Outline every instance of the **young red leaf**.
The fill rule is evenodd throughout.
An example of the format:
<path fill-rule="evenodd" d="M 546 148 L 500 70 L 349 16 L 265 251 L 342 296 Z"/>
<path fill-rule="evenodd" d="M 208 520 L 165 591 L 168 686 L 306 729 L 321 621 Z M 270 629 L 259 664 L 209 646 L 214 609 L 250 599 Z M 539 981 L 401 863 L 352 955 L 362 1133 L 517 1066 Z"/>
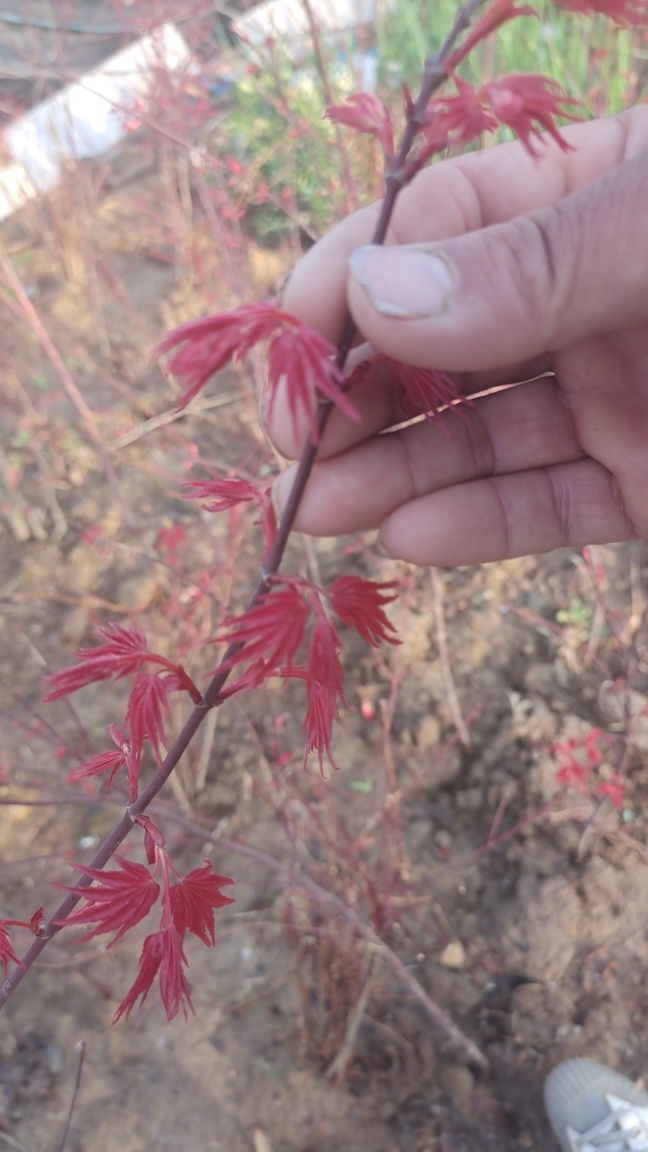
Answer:
<path fill-rule="evenodd" d="M 170 888 L 170 900 L 173 923 L 182 939 L 188 930 L 208 946 L 213 946 L 215 942 L 214 910 L 233 903 L 234 900 L 223 895 L 219 889 L 224 885 L 234 884 L 232 880 L 213 873 L 212 864 L 206 861 L 205 867 L 194 869 Z"/>
<path fill-rule="evenodd" d="M 558 115 L 570 121 L 579 119 L 565 112 L 565 105 L 576 105 L 577 101 L 568 97 L 558 83 L 548 77 L 532 74 L 511 74 L 484 85 L 480 92 L 489 102 L 496 119 L 513 130 L 531 155 L 535 158 L 538 154 L 532 143 L 532 136 L 542 138 L 541 129 L 548 133 L 563 151 L 571 150 L 572 146 L 561 135 L 553 121 L 553 116 Z"/>
<path fill-rule="evenodd" d="M 76 782 L 81 779 L 94 777 L 105 772 L 110 772 L 106 785 L 106 789 L 110 788 L 115 775 L 121 766 L 127 764 L 130 751 L 129 742 L 125 740 L 120 728 L 114 724 L 110 724 L 109 729 L 111 737 L 117 748 L 100 754 L 84 762 L 69 773 L 67 778 L 69 782 Z"/>
<path fill-rule="evenodd" d="M 515 8 L 515 0 L 493 0 L 481 17 L 473 26 L 466 37 L 460 45 L 448 58 L 445 62 L 445 68 L 449 73 L 454 71 L 460 62 L 466 58 L 476 45 L 490 35 L 505 23 L 519 16 L 531 15 L 537 16 L 535 9 L 526 5 Z"/>
<path fill-rule="evenodd" d="M 136 677 L 130 694 L 125 721 L 129 729 L 130 754 L 128 765 L 130 796 L 131 800 L 136 798 L 144 742 L 148 739 L 152 746 L 157 760 L 161 761 L 160 746 L 167 748 L 167 742 L 164 729 L 163 710 L 169 712 L 168 693 L 170 686 L 160 674 L 142 672 Z"/>
<path fill-rule="evenodd" d="M 169 371 L 179 379 L 185 390 L 177 407 L 184 408 L 189 403 L 213 375 L 221 369 L 231 360 L 241 360 L 257 342 L 271 338 L 287 323 L 295 325 L 295 318 L 277 308 L 271 302 L 259 302 L 240 306 L 234 310 L 185 324 L 168 333 L 152 353 L 154 359 L 178 347 L 168 364 Z"/>
<path fill-rule="evenodd" d="M 41 926 L 45 918 L 44 907 L 40 906 L 33 914 L 29 922 L 30 929 L 34 936 L 39 936 Z"/>
<path fill-rule="evenodd" d="M 283 332 L 273 340 L 270 346 L 268 359 L 269 395 L 268 415 L 271 415 L 280 383 L 285 382 L 288 407 L 295 434 L 299 431 L 300 418 L 308 422 L 312 439 L 317 444 L 318 436 L 314 411 L 317 394 L 334 403 L 352 422 L 361 423 L 360 414 L 341 389 L 341 376 L 334 363 L 335 349 L 320 333 L 306 324 Z"/>
<path fill-rule="evenodd" d="M 397 598 L 396 592 L 391 591 L 398 586 L 396 582 L 381 583 L 365 580 L 355 575 L 343 575 L 335 580 L 328 593 L 333 610 L 343 623 L 357 631 L 361 637 L 373 647 L 377 647 L 381 639 L 393 644 L 400 643 L 395 636 L 396 630 L 384 612 L 384 606 Z"/>
<path fill-rule="evenodd" d="M 178 407 L 185 407 L 212 375 L 232 359 L 241 360 L 260 340 L 271 340 L 269 359 L 270 404 L 272 405 L 280 381 L 285 379 L 290 413 L 294 422 L 301 411 L 306 416 L 315 435 L 316 431 L 312 412 L 316 392 L 334 402 L 350 419 L 359 421 L 360 417 L 339 386 L 339 376 L 334 363 L 336 349 L 320 333 L 269 302 L 244 305 L 235 310 L 185 325 L 168 334 L 153 354 L 158 356 L 180 346 L 169 363 L 169 369 L 178 377 L 186 389 Z"/>
<path fill-rule="evenodd" d="M 23 966 L 20 960 L 13 950 L 11 942 L 10 934 L 6 925 L 9 923 L 15 923 L 15 921 L 6 921 L 0 920 L 0 961 L 3 971 L 3 977 L 6 981 L 8 970 L 8 964 L 11 962 L 21 967 Z"/>
<path fill-rule="evenodd" d="M 243 661 L 255 661 L 261 657 L 265 665 L 265 675 L 282 664 L 291 665 L 303 640 L 310 609 L 309 603 L 305 600 L 300 583 L 296 581 L 284 587 L 275 587 L 255 606 L 239 617 L 229 616 L 223 621 L 223 629 L 216 639 L 220 642 L 241 643 L 244 648 L 230 659 L 227 666 L 232 666 Z"/>
<path fill-rule="evenodd" d="M 115 1024 L 124 1014 L 127 1018 L 139 999 L 143 1005 L 158 972 L 160 994 L 169 1022 L 173 1019 L 181 1008 L 186 1021 L 189 1009 L 193 1012 L 189 987 L 182 966 L 187 963 L 182 947 L 181 939 L 175 927 L 170 926 L 146 937 L 140 957 L 137 978 L 117 1010 L 113 1018 Z"/>
<path fill-rule="evenodd" d="M 331 752 L 332 727 L 335 720 L 339 718 L 340 706 L 347 706 L 344 696 L 343 674 L 339 656 L 340 645 L 335 629 L 320 608 L 310 639 L 306 674 L 307 696 L 307 710 L 303 728 L 306 733 L 304 764 L 311 751 L 317 750 L 320 768 L 323 769 L 323 755 L 326 754 L 331 764 L 335 767 Z"/>
<path fill-rule="evenodd" d="M 261 495 L 260 491 L 256 485 L 244 479 L 232 477 L 219 477 L 211 480 L 196 480 L 185 483 L 182 487 L 188 494 L 187 499 L 197 499 L 201 501 L 201 508 L 214 513 L 227 510 L 245 502 L 259 502 Z"/>
<path fill-rule="evenodd" d="M 389 111 L 379 99 L 371 94 L 363 92 L 350 95 L 343 105 L 332 105 L 326 108 L 324 116 L 334 123 L 349 126 L 362 133 L 370 134 L 379 140 L 387 158 L 394 156 L 394 145 L 393 130 Z"/>
<path fill-rule="evenodd" d="M 156 863 L 157 855 L 156 848 L 164 848 L 165 839 L 162 833 L 148 816 L 141 815 L 135 818 L 135 823 L 144 829 L 144 844 L 147 860 L 150 866 Z"/>
<path fill-rule="evenodd" d="M 615 808 L 619 809 L 623 807 L 625 796 L 625 782 L 618 772 L 614 772 L 611 779 L 599 783 L 595 793 L 601 798 L 608 797 L 611 801 Z"/>
<path fill-rule="evenodd" d="M 82 779 L 96 776 L 109 771 L 109 776 L 105 786 L 108 790 L 119 768 L 126 764 L 126 758 L 123 752 L 117 748 L 99 754 L 84 762 L 75 769 L 69 772 L 67 778 L 69 782 L 77 782 Z"/>
<path fill-rule="evenodd" d="M 337 699 L 322 682 L 311 676 L 307 681 L 307 709 L 303 729 L 306 734 L 306 742 L 304 756 L 304 766 L 311 751 L 317 751 L 320 771 L 323 771 L 323 758 L 325 753 L 333 768 L 337 767 L 333 759 L 331 745 L 333 724 L 339 717 L 339 704 Z"/>
<path fill-rule="evenodd" d="M 553 0 L 557 5 L 568 10 L 579 14 L 588 15 L 600 14 L 608 17 L 616 24 L 621 27 L 629 27 L 638 26 L 648 21 L 648 3 L 644 0 Z"/>
<path fill-rule="evenodd" d="M 45 682 L 53 685 L 52 690 L 43 698 L 47 703 L 68 695 L 86 685 L 112 678 L 119 679 L 137 671 L 141 665 L 142 661 L 150 657 L 145 636 L 132 629 L 126 629 L 114 623 L 105 628 L 99 628 L 99 633 L 107 642 L 93 649 L 80 649 L 74 657 L 81 662 L 77 665 L 63 669 L 57 673 L 44 677 Z"/>
<path fill-rule="evenodd" d="M 431 417 L 438 417 L 441 407 L 455 406 L 457 400 L 463 399 L 452 379 L 444 373 L 403 364 L 387 358 L 386 362 L 396 383 L 398 400 L 404 412 L 409 415 L 427 415 Z"/>
<path fill-rule="evenodd" d="M 267 551 L 272 546 L 276 532 L 276 519 L 270 495 L 271 488 L 262 489 L 257 485 L 243 479 L 229 477 L 210 480 L 188 482 L 182 486 L 189 494 L 187 498 L 194 498 L 200 500 L 202 509 L 215 513 L 229 509 L 241 503 L 255 503 L 261 511 L 261 523 Z"/>
<path fill-rule="evenodd" d="M 113 931 L 117 933 L 108 946 L 112 947 L 124 934 L 142 920 L 156 903 L 160 893 L 160 887 L 145 866 L 114 855 L 119 868 L 108 870 L 94 869 L 76 864 L 72 865 L 76 870 L 91 878 L 94 883 L 91 887 L 78 887 L 52 884 L 57 888 L 70 892 L 86 901 L 86 906 L 56 924 L 60 927 L 71 927 L 83 924 L 97 924 L 94 929 L 81 938 L 79 942 L 87 941 L 98 935 Z"/>
<path fill-rule="evenodd" d="M 455 75 L 453 79 L 457 88 L 457 96 L 441 96 L 429 105 L 427 112 L 428 124 L 424 130 L 425 136 L 430 130 L 440 135 L 443 130 L 453 133 L 453 142 L 464 147 L 484 133 L 494 131 L 499 124 L 487 106 L 487 102 L 482 90 L 477 93 L 468 82 Z"/>
<path fill-rule="evenodd" d="M 234 681 L 228 681 L 221 690 L 218 697 L 219 704 L 240 691 L 248 691 L 259 686 L 268 676 L 275 674 L 275 669 L 271 668 L 265 661 L 258 659 L 250 664 L 243 674 Z"/>

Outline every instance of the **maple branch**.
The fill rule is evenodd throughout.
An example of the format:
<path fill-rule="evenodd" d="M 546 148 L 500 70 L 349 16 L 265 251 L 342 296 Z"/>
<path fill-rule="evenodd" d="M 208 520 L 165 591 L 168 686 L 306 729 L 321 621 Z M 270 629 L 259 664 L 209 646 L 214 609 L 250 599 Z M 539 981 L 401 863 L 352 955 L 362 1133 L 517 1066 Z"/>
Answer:
<path fill-rule="evenodd" d="M 245 646 L 239 641 L 230 644 L 204 695 L 203 702 L 195 706 L 159 768 L 135 801 L 128 805 L 122 818 L 100 846 L 88 865 L 89 869 L 103 869 L 132 829 L 136 818 L 142 815 L 166 783 L 209 711 L 219 703 L 219 695 L 230 673 L 232 659 Z M 429 99 L 449 76 L 444 65 L 461 33 L 469 26 L 476 12 L 486 0 L 465 0 L 442 47 L 426 59 L 421 88 L 408 121 L 397 156 L 387 167 L 385 179 L 385 194 L 372 242 L 376 246 L 384 242 L 398 194 L 406 183 L 405 162 L 424 116 Z M 308 439 L 269 555 L 261 570 L 255 590 L 247 610 L 253 609 L 270 588 L 269 579 L 278 572 L 303 494 L 333 405 L 329 400 L 319 400 L 316 421 L 317 435 Z M 82 897 L 70 892 L 43 926 L 18 964 L 0 987 L 0 1011 L 48 943 L 61 930 L 57 923 L 66 919 Z M 388 957 L 392 967 L 399 966 L 400 976 L 424 1003 L 429 999 L 405 967 L 378 937 L 371 941 Z M 339 371 L 343 369 L 357 332 L 353 318 L 348 313 L 338 347 L 336 362 Z M 430 1014 L 439 1013 L 438 1020 L 449 1034 L 451 1029 L 456 1031 L 459 1040 L 464 1046 L 469 1043 L 437 1005 L 426 1007 Z M 89 887 L 93 880 L 82 874 L 76 886 L 77 890 Z M 472 1044 L 475 1053 L 470 1059 L 483 1066 L 484 1058 Z M 358 928 L 367 940 L 370 931 L 358 917 Z M 348 917 L 356 915 L 340 901 L 340 908 Z"/>

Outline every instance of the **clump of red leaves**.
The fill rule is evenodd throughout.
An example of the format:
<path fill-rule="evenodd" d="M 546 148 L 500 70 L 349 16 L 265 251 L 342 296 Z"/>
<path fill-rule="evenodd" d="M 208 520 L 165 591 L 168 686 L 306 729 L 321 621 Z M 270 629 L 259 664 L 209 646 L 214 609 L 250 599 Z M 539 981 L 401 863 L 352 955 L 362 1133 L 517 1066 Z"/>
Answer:
<path fill-rule="evenodd" d="M 302 420 L 308 424 L 312 437 L 317 441 L 317 429 L 314 417 L 315 401 L 319 395 L 332 402 L 353 422 L 360 422 L 360 415 L 341 389 L 341 375 L 335 363 L 336 349 L 323 335 L 269 301 L 244 305 L 232 311 L 186 324 L 169 333 L 152 353 L 157 358 L 176 349 L 168 364 L 168 369 L 184 386 L 185 390 L 178 406 L 182 409 L 195 397 L 211 376 L 232 361 L 241 361 L 261 340 L 268 343 L 269 412 L 271 412 L 280 386 L 285 383 L 290 415 L 296 431 Z"/>
<path fill-rule="evenodd" d="M 599 728 L 594 727 L 582 738 L 573 737 L 563 742 L 552 745 L 550 751 L 557 756 L 560 766 L 556 774 L 556 780 L 581 794 L 594 799 L 609 797 L 615 807 L 619 809 L 623 807 L 625 795 L 625 782 L 618 772 L 613 772 L 609 778 L 601 779 L 596 774 L 604 759 L 605 750 L 612 742 L 612 738 Z"/>
<path fill-rule="evenodd" d="M 226 660 L 225 668 L 247 661 L 249 670 L 225 690 L 225 697 L 273 676 L 306 680 L 307 710 L 304 725 L 306 736 L 305 762 L 311 751 L 316 751 L 321 769 L 325 753 L 332 764 L 331 747 L 332 729 L 341 707 L 345 707 L 339 636 L 324 608 L 326 600 L 339 620 L 373 646 L 381 640 L 397 644 L 395 629 L 385 614 L 384 607 L 396 598 L 395 583 L 379 583 L 348 575 L 337 578 L 328 590 L 299 577 L 272 577 L 271 590 L 242 616 L 227 616 L 215 640 L 237 646 Z M 295 660 L 304 641 L 311 614 L 315 621 L 308 646 L 306 665 L 296 665 Z"/>
<path fill-rule="evenodd" d="M 41 906 L 32 916 L 29 922 L 20 920 L 6 919 L 0 920 L 0 963 L 3 969 L 3 976 L 6 980 L 9 962 L 21 965 L 20 959 L 16 956 L 11 943 L 11 938 L 8 929 L 12 927 L 20 927 L 28 930 L 35 936 L 39 935 L 40 927 L 44 917 L 44 910 Z"/>
<path fill-rule="evenodd" d="M 180 878 L 170 859 L 161 832 L 147 816 L 137 820 L 144 828 L 148 867 L 116 855 L 117 869 L 101 870 L 74 864 L 74 868 L 93 881 L 90 887 L 55 885 L 85 901 L 84 907 L 56 924 L 59 928 L 95 924 L 91 931 L 79 938 L 79 943 L 109 932 L 116 932 L 108 947 L 112 946 L 148 915 L 157 903 L 161 903 L 161 919 L 158 931 L 147 936 L 143 945 L 136 980 L 115 1013 L 115 1022 L 123 1015 L 127 1016 L 138 1001 L 144 1002 L 155 980 L 159 975 L 159 991 L 168 1019 L 173 1019 L 181 1009 L 186 1019 L 189 1010 L 193 1010 L 189 986 L 184 972 L 187 962 L 184 950 L 184 939 L 189 932 L 209 947 L 216 943 L 214 911 L 235 902 L 221 892 L 222 887 L 234 883 L 231 879 L 215 874 L 210 862 Z"/>
<path fill-rule="evenodd" d="M 108 787 L 121 766 L 125 766 L 128 774 L 130 800 L 134 800 L 137 796 L 143 749 L 148 740 L 159 763 L 161 759 L 161 749 L 167 746 L 164 728 L 164 713 L 169 711 L 168 696 L 170 692 L 185 691 L 196 705 L 202 702 L 202 694 L 181 665 L 159 654 L 149 651 L 146 636 L 134 630 L 112 624 L 98 630 L 105 642 L 96 648 L 79 650 L 75 655 L 79 663 L 43 679 L 52 687 L 43 699 L 51 701 L 64 697 L 90 684 L 110 679 L 118 680 L 130 675 L 135 676 L 127 707 L 124 730 L 111 724 L 111 736 L 117 748 L 91 758 L 70 773 L 71 780 L 93 777 L 108 772 Z M 164 669 L 163 673 L 142 671 L 143 665 L 148 663 L 156 664 Z"/>

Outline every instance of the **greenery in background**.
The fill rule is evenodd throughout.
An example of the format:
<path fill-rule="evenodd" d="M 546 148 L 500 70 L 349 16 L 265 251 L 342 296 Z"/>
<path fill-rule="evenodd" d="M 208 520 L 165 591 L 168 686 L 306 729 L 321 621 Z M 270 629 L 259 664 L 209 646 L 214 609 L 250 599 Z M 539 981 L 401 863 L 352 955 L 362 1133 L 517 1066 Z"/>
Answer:
<path fill-rule="evenodd" d="M 212 145 L 220 157 L 229 156 L 242 166 L 242 174 L 237 193 L 247 208 L 246 219 L 259 241 L 271 245 L 288 235 L 294 226 L 281 206 L 284 202 L 297 213 L 302 231 L 314 239 L 330 227 L 337 203 L 341 207 L 340 163 L 331 126 L 323 118 L 325 105 L 314 59 L 308 59 L 297 69 L 277 50 L 271 72 L 250 67 L 235 84 L 229 105 L 215 131 Z M 263 189 L 269 190 L 264 198 Z"/>
<path fill-rule="evenodd" d="M 219 156 L 230 155 L 241 165 L 243 175 L 236 193 L 246 210 L 246 222 L 260 243 L 272 245 L 287 237 L 295 227 L 281 205 L 288 202 L 297 212 L 302 233 L 316 239 L 343 213 L 341 166 L 332 127 L 322 119 L 325 103 L 314 55 L 295 68 L 277 45 L 271 69 L 249 67 L 236 82 L 212 143 Z M 465 78 L 477 85 L 508 72 L 539 72 L 552 77 L 583 105 L 586 116 L 615 113 L 640 98 L 648 82 L 648 39 L 637 31 L 618 30 L 605 18 L 585 19 L 556 7 L 550 0 L 539 0 L 537 20 L 512 21 L 474 52 L 461 69 Z M 457 0 L 435 0 L 434 5 L 415 0 L 380 0 L 377 23 L 378 93 L 392 109 L 396 123 L 402 123 L 402 80 L 416 90 L 425 57 L 438 46 L 455 13 Z M 337 37 L 334 43 L 324 41 L 323 47 L 335 100 L 340 101 L 359 87 L 356 71 L 358 52 L 351 38 Z M 359 163 L 353 165 L 362 199 L 367 146 L 352 133 L 345 133 L 346 146 Z M 270 199 L 257 196 L 259 186 L 269 189 Z M 494 141 L 513 138 L 503 128 Z"/>
<path fill-rule="evenodd" d="M 481 45 L 461 68 L 462 76 L 477 85 L 509 72 L 536 72 L 554 78 L 593 115 L 618 112 L 637 100 L 647 79 L 648 43 L 643 33 L 616 29 L 609 20 L 602 18 L 589 19 L 560 9 L 548 0 L 541 0 L 535 6 L 539 19 L 512 21 L 501 28 L 496 37 Z M 404 79 L 412 88 L 416 87 L 426 55 L 439 47 L 441 38 L 456 9 L 455 0 L 438 0 L 432 5 L 415 0 L 393 0 L 383 8 L 377 24 L 377 43 L 381 84 L 394 91 Z"/>

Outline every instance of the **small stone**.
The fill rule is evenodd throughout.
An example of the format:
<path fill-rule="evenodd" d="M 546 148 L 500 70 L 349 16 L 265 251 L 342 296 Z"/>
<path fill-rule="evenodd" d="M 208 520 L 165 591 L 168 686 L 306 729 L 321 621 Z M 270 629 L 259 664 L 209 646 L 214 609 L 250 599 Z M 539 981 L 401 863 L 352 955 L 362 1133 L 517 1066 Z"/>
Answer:
<path fill-rule="evenodd" d="M 440 740 L 441 733 L 441 729 L 439 721 L 436 716 L 429 714 L 423 717 L 418 727 L 416 740 L 419 751 L 425 751 L 438 745 Z"/>
<path fill-rule="evenodd" d="M 452 837 L 448 831 L 444 829 L 440 829 L 434 836 L 434 840 L 438 847 L 444 851 L 448 851 L 451 849 L 453 841 Z"/>
<path fill-rule="evenodd" d="M 465 960 L 465 950 L 461 941 L 451 941 L 438 956 L 438 960 L 441 965 L 452 970 L 458 970 L 463 967 Z"/>

